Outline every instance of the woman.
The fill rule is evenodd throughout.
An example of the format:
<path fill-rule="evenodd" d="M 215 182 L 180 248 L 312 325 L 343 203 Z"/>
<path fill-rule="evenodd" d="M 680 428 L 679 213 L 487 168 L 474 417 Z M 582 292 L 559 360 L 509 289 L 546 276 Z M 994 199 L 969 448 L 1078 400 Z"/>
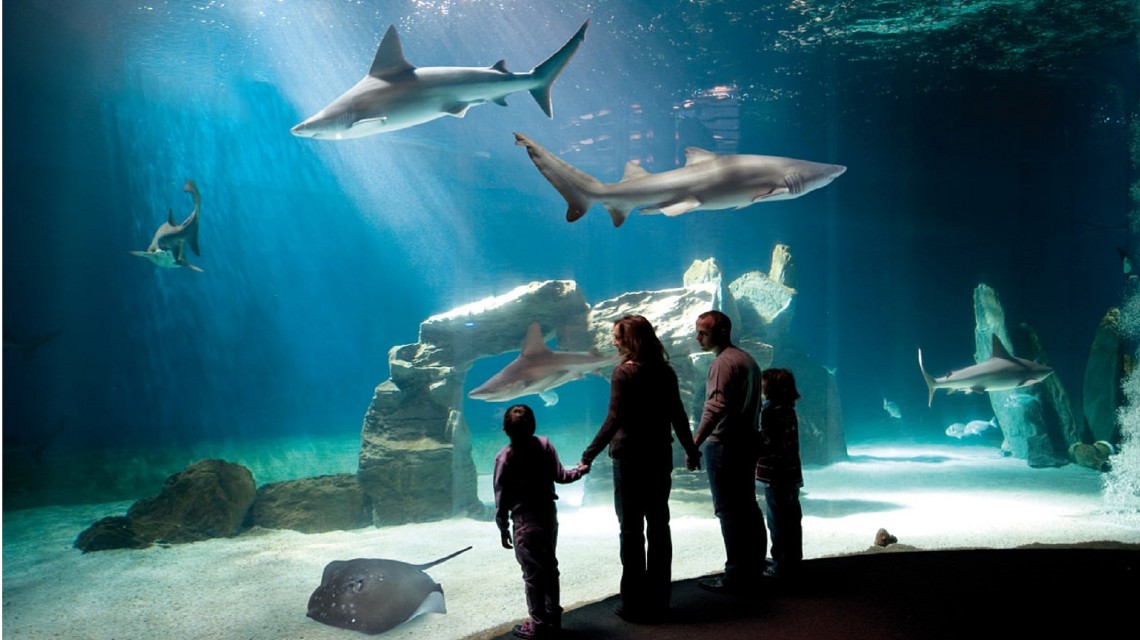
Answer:
<path fill-rule="evenodd" d="M 699 451 L 694 444 L 687 416 L 680 398 L 677 376 L 668 362 L 667 355 L 648 320 L 640 315 L 626 315 L 614 323 L 613 342 L 622 359 L 613 372 L 608 414 L 597 435 L 582 455 L 581 464 L 589 466 L 604 447 L 608 446 L 613 465 L 615 508 L 620 530 L 620 556 L 623 567 L 620 589 L 622 600 L 615 612 L 630 622 L 648 622 L 659 619 L 667 613 L 670 597 L 672 552 L 668 500 L 671 488 L 672 456 L 672 429 L 686 452 L 686 465 L 691 469 L 699 467 Z"/>

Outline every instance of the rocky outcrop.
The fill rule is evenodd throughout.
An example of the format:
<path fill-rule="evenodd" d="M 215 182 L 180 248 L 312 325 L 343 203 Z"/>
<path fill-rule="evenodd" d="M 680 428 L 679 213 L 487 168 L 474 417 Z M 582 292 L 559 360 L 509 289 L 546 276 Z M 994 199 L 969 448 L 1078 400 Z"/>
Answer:
<path fill-rule="evenodd" d="M 790 251 L 786 245 L 775 245 L 768 275 L 755 271 L 746 273 L 732 282 L 728 288 L 737 310 L 737 315 L 733 317 L 735 331 L 740 335 L 747 335 L 770 344 L 784 343 L 792 322 L 796 292 L 792 285 L 794 281 L 794 268 Z"/>
<path fill-rule="evenodd" d="M 834 376 L 821 365 L 798 349 L 778 349 L 770 366 L 780 368 L 786 368 L 792 371 L 802 398 L 796 406 L 799 428 L 801 461 L 805 464 L 827 464 L 848 459 L 841 402 Z"/>
<path fill-rule="evenodd" d="M 1058 375 L 1054 373 L 1041 382 L 1021 389 L 989 392 L 990 403 L 1005 438 L 1003 448 L 1015 457 L 1026 460 L 1030 467 L 1050 467 L 1065 464 L 1069 444 L 1078 441 L 1076 425 L 1071 407 Z M 1012 334 L 1007 329 L 1004 309 L 995 290 L 984 284 L 979 284 L 974 291 L 976 362 L 983 362 L 991 357 L 991 336 L 996 335 L 1013 355 L 1047 364 L 1048 357 L 1035 332 L 1029 325 L 1022 324 Z"/>
<path fill-rule="evenodd" d="M 462 410 L 464 378 L 474 359 L 518 350 L 530 323 L 537 322 L 557 335 L 560 345 L 586 343 L 585 320 L 588 306 L 573 281 L 547 281 L 521 286 L 501 296 L 490 297 L 429 318 L 421 324 L 418 343 L 394 347 L 389 354 L 391 378 L 378 386 L 363 422 L 358 482 L 372 504 L 372 523 L 382 525 L 443 519 L 459 513 L 476 514 L 483 510 L 476 493 L 476 478 L 468 429 Z"/>
<path fill-rule="evenodd" d="M 251 472 L 243 466 L 221 460 L 207 459 L 195 463 L 168 478 L 158 496 L 137 501 L 123 517 L 104 518 L 77 537 L 76 546 L 85 551 L 119 548 L 136 548 L 148 546 L 154 542 L 171 543 L 185 543 L 236 535 L 242 531 L 246 515 L 254 501 L 256 489 Z"/>
<path fill-rule="evenodd" d="M 364 420 L 358 482 L 372 505 L 372 522 L 379 525 L 439 519 L 458 514 L 480 514 L 468 428 L 463 413 L 464 379 L 475 359 L 517 351 L 530 324 L 538 321 L 546 336 L 557 336 L 558 350 L 612 352 L 613 322 L 627 314 L 640 314 L 650 320 L 669 355 L 680 382 L 682 397 L 694 425 L 699 419 L 703 404 L 705 379 L 712 354 L 702 352 L 694 336 L 695 319 L 705 310 L 722 309 L 734 316 L 734 339 L 766 368 L 780 352 L 765 337 L 786 338 L 796 292 L 791 286 L 795 271 L 787 246 L 776 246 L 769 275 L 752 271 L 725 287 L 723 273 L 714 258 L 693 262 L 676 288 L 625 293 L 589 306 L 573 281 L 544 281 L 521 286 L 503 295 L 476 301 L 423 321 L 417 343 L 394 347 L 389 354 L 391 377 L 377 387 Z M 807 357 L 789 350 L 784 359 L 803 381 L 804 399 L 799 406 L 805 463 L 820 464 L 846 458 L 840 405 L 832 377 Z M 677 447 L 675 453 L 679 465 L 684 455 Z"/>
<path fill-rule="evenodd" d="M 371 504 L 358 483 L 355 475 L 348 474 L 322 476 L 267 484 L 259 488 L 247 521 L 247 525 L 275 529 L 289 529 L 304 533 L 317 533 L 360 528 L 371 524 Z"/>
<path fill-rule="evenodd" d="M 1095 333 L 1084 375 L 1082 407 L 1087 430 L 1086 439 L 1092 441 L 1119 442 L 1119 428 L 1117 412 L 1122 400 L 1121 384 L 1124 373 L 1124 351 L 1120 328 L 1121 309 L 1114 308 L 1109 310 L 1099 324 Z"/>

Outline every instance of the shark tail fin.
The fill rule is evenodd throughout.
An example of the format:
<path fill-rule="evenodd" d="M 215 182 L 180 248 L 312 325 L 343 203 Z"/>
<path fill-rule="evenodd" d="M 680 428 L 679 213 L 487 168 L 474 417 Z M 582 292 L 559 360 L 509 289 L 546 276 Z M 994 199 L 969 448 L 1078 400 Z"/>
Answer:
<path fill-rule="evenodd" d="M 918 361 L 921 372 L 928 387 L 928 407 L 932 406 L 932 401 L 935 389 L 934 380 L 924 369 L 922 361 L 921 348 L 918 348 Z"/>
<path fill-rule="evenodd" d="M 568 222 L 573 222 L 582 217 L 597 198 L 596 194 L 600 191 L 603 185 L 600 181 L 574 167 L 557 157 L 522 133 L 515 133 L 516 145 L 525 147 L 532 161 L 545 178 L 554 186 L 567 202 L 568 206 L 566 217 Z M 614 222 L 616 227 L 621 225 L 616 216 Z"/>
<path fill-rule="evenodd" d="M 553 118 L 553 110 L 551 98 L 551 87 L 566 65 L 573 56 L 584 38 L 589 22 L 588 18 L 575 34 L 557 51 L 546 60 L 533 69 L 530 73 L 537 79 L 538 83 L 530 92 L 548 118 Z"/>

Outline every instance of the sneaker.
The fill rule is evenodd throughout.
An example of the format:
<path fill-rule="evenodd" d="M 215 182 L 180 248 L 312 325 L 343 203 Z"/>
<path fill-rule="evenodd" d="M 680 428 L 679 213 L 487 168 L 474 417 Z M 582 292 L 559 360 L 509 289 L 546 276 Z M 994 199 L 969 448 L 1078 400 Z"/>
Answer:
<path fill-rule="evenodd" d="M 555 635 L 555 630 L 548 628 L 540 627 L 534 624 L 533 620 L 528 620 L 522 624 L 516 625 L 513 629 L 513 634 L 518 637 L 526 640 L 530 640 L 548 638 L 553 638 Z"/>
<path fill-rule="evenodd" d="M 756 589 L 740 581 L 734 581 L 730 582 L 723 577 L 717 577 L 698 580 L 697 584 L 700 588 L 714 593 L 723 594 L 744 594 Z"/>

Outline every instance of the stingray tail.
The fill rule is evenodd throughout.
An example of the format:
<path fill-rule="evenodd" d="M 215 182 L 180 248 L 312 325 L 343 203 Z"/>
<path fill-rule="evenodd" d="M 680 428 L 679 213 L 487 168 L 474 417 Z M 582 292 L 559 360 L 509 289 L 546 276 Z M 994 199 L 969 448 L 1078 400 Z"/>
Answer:
<path fill-rule="evenodd" d="M 442 563 L 468 551 L 474 547 L 469 546 L 446 556 L 425 564 L 417 565 L 416 568 L 420 570 L 424 570 Z"/>

